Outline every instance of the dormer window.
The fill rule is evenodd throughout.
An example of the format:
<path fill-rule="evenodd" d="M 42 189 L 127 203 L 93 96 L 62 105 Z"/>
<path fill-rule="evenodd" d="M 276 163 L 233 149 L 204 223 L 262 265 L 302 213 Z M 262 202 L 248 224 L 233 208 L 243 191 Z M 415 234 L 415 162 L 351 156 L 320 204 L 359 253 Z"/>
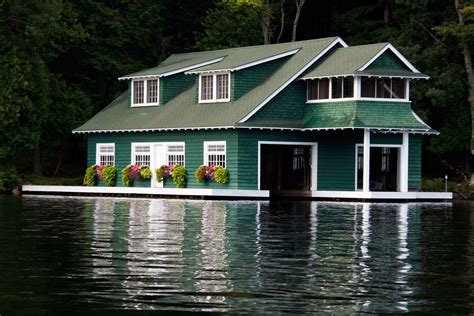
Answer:
<path fill-rule="evenodd" d="M 401 99 L 406 99 L 406 79 L 398 78 L 389 78 L 361 77 L 361 98 L 378 98 Z"/>
<path fill-rule="evenodd" d="M 214 102 L 228 102 L 230 99 L 230 84 L 229 73 L 218 73 L 214 74 L 201 74 L 199 78 L 200 82 L 199 87 L 199 103 Z"/>
<path fill-rule="evenodd" d="M 159 83 L 158 78 L 152 78 L 154 79 L 132 80 L 132 99 L 131 106 L 151 106 L 159 104 L 159 97 L 158 93 L 159 89 Z"/>
<path fill-rule="evenodd" d="M 324 78 L 318 79 L 308 80 L 308 101 L 317 100 L 335 99 L 342 98 L 353 98 L 354 94 L 354 77 L 337 77 L 335 78 Z"/>

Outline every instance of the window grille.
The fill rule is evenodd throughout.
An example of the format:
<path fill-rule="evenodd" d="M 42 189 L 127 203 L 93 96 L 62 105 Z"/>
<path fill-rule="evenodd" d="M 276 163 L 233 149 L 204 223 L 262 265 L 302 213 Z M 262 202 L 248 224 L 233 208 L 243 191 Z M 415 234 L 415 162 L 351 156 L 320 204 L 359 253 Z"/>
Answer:
<path fill-rule="evenodd" d="M 101 165 L 114 165 L 115 163 L 115 150 L 114 145 L 100 145 L 99 143 L 98 148 L 98 164 Z"/>

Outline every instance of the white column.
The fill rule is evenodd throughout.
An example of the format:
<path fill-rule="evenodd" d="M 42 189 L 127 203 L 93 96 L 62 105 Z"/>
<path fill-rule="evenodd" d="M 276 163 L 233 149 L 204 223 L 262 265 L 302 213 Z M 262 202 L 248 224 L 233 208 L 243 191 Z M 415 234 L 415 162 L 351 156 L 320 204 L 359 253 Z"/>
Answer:
<path fill-rule="evenodd" d="M 407 132 L 403 132 L 403 135 L 402 146 L 400 150 L 400 191 L 403 192 L 408 192 L 408 178 L 409 144 L 409 133 Z"/>
<path fill-rule="evenodd" d="M 370 190 L 370 130 L 368 129 L 364 129 L 364 135 L 363 154 L 363 158 L 364 162 L 363 167 L 363 191 L 365 192 L 369 192 Z"/>

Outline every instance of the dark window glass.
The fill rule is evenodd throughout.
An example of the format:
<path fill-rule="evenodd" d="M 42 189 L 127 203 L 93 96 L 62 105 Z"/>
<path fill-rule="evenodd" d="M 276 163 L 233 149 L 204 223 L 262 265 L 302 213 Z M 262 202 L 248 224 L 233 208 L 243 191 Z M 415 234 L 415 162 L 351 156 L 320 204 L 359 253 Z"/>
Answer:
<path fill-rule="evenodd" d="M 337 78 L 332 78 L 332 98 L 342 98 L 342 91 L 343 81 L 343 77 L 339 77 Z"/>
<path fill-rule="evenodd" d="M 308 100 L 314 100 L 318 99 L 318 80 L 309 80 L 307 81 L 308 95 Z"/>
<path fill-rule="evenodd" d="M 348 98 L 353 97 L 354 78 L 352 77 L 346 77 L 345 79 L 344 77 L 343 88 L 343 96 L 344 98 Z"/>
<path fill-rule="evenodd" d="M 329 79 L 327 78 L 323 78 L 325 79 L 319 79 L 319 99 L 328 99 L 329 97 Z"/>
<path fill-rule="evenodd" d="M 397 78 L 393 78 L 392 81 L 392 98 L 402 99 L 405 98 L 405 79 Z"/>
<path fill-rule="evenodd" d="M 387 78 L 377 78 L 377 88 L 376 97 L 379 98 L 390 98 L 391 96 L 391 80 Z"/>
<path fill-rule="evenodd" d="M 362 77 L 361 82 L 361 97 L 365 97 L 374 98 L 375 96 L 375 92 L 376 78 Z"/>

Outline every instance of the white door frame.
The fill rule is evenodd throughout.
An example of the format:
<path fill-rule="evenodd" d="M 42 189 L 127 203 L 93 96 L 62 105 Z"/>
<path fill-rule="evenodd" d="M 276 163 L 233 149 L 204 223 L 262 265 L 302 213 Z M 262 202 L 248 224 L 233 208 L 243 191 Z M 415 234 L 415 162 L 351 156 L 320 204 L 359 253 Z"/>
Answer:
<path fill-rule="evenodd" d="M 317 191 L 317 172 L 318 166 L 317 162 L 318 154 L 318 142 L 294 142 L 272 141 L 258 141 L 258 169 L 257 174 L 258 186 L 258 190 L 261 190 L 261 145 L 285 145 L 289 146 L 294 145 L 299 146 L 303 145 L 304 146 L 311 146 L 311 161 L 310 165 L 311 169 L 310 176 L 311 174 L 311 185 L 310 190 Z"/>

